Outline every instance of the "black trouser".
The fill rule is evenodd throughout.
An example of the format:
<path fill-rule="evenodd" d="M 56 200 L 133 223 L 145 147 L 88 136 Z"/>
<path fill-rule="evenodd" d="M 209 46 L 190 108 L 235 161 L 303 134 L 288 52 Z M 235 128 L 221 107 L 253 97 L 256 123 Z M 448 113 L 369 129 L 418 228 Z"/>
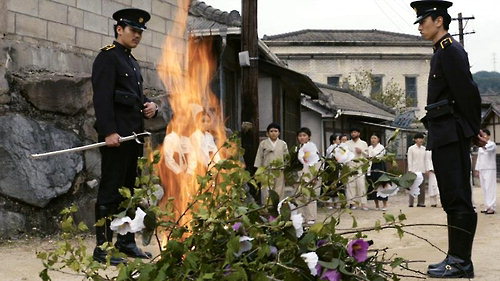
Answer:
<path fill-rule="evenodd" d="M 462 137 L 460 132 L 458 141 L 436 148 L 432 149 L 432 159 L 440 193 L 441 203 L 447 215 L 449 244 L 448 254 L 462 259 L 465 261 L 470 261 L 473 241 L 477 223 L 477 215 L 473 207 L 471 198 L 472 194 L 470 182 L 471 162 L 469 151 L 471 139 Z"/>
<path fill-rule="evenodd" d="M 119 147 L 100 147 L 101 157 L 101 179 L 97 199 L 97 205 L 119 204 L 123 199 L 118 190 L 123 187 L 128 187 L 133 191 L 137 174 L 137 161 L 140 156 L 142 156 L 143 146 L 134 141 L 122 142 Z"/>
<path fill-rule="evenodd" d="M 122 142 L 119 147 L 100 147 L 101 157 L 101 180 L 98 192 L 97 200 L 95 208 L 96 214 L 96 222 L 105 217 L 109 217 L 118 212 L 118 207 L 123 198 L 119 193 L 119 189 L 123 187 L 128 187 L 133 192 L 135 181 L 137 174 L 137 163 L 138 157 L 142 156 L 143 149 L 142 145 L 138 144 L 134 141 Z M 104 226 L 96 227 L 96 234 L 97 246 L 105 242 L 112 242 L 113 234 L 109 228 L 109 219 Z M 128 238 L 125 240 L 133 240 L 133 234 L 129 234 L 123 237 L 118 236 L 119 238 Z"/>

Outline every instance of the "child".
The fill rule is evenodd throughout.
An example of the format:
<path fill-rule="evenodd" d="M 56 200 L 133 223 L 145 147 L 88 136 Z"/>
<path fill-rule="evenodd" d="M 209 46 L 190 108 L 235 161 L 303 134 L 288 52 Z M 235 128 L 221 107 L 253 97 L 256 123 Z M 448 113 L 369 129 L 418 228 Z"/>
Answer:
<path fill-rule="evenodd" d="M 481 213 L 488 214 L 494 214 L 496 207 L 496 143 L 490 140 L 490 131 L 486 129 L 481 129 L 486 135 L 487 144 L 483 147 L 479 147 L 478 154 L 475 170 L 479 173 L 480 185 L 483 190 L 484 200 L 485 209 L 481 211 Z"/>
<path fill-rule="evenodd" d="M 280 125 L 276 123 L 270 123 L 267 128 L 267 134 L 268 138 L 260 142 L 257 152 L 254 164 L 256 168 L 269 166 L 271 162 L 275 160 L 279 160 L 284 161 L 284 156 L 288 154 L 288 149 L 287 145 L 283 140 L 279 139 L 280 131 Z M 279 194 L 280 200 L 284 198 L 284 193 L 285 181 L 283 171 L 281 171 L 279 177 L 275 178 L 273 190 Z M 268 192 L 266 188 L 261 189 L 261 202 L 264 203 L 266 202 L 268 196 Z"/>
<path fill-rule="evenodd" d="M 374 200 L 375 204 L 376 210 L 380 210 L 379 201 L 382 201 L 383 204 L 382 211 L 386 211 L 387 207 L 387 197 L 381 197 L 377 196 L 377 188 L 379 187 L 374 184 L 382 175 L 386 169 L 385 162 L 381 161 L 379 162 L 372 162 L 371 166 L 369 170 L 368 181 L 369 184 L 368 189 L 368 200 Z M 374 159 L 375 158 L 380 158 L 385 155 L 385 148 L 380 142 L 380 137 L 377 133 L 373 133 L 370 139 L 371 144 L 368 148 L 368 158 Z"/>
<path fill-rule="evenodd" d="M 302 177 L 302 175 L 310 173 L 310 167 L 314 166 L 318 169 L 320 164 L 319 152 L 315 144 L 310 141 L 311 136 L 311 132 L 309 128 L 304 127 L 298 130 L 297 137 L 299 144 L 298 159 L 303 165 L 303 169 L 299 173 L 299 177 Z M 317 203 L 315 200 L 311 202 L 304 207 L 299 209 L 299 212 L 301 212 L 307 224 L 311 225 L 315 223 L 317 216 Z M 314 191 L 316 195 L 319 195 L 321 182 L 318 178 L 314 183 Z M 303 178 L 306 182 L 311 180 L 307 175 Z M 310 198 L 305 197 L 303 198 L 306 202 L 310 201 Z"/>
<path fill-rule="evenodd" d="M 200 107 L 202 109 L 198 109 L 195 105 L 192 105 L 196 123 L 202 128 L 197 130 L 190 136 L 190 140 L 193 146 L 196 151 L 198 163 L 202 166 L 204 171 L 199 171 L 199 174 L 203 175 L 205 171 L 220 160 L 220 156 L 217 152 L 218 148 L 215 142 L 215 140 L 211 132 L 212 123 L 212 119 L 209 114 Z"/>

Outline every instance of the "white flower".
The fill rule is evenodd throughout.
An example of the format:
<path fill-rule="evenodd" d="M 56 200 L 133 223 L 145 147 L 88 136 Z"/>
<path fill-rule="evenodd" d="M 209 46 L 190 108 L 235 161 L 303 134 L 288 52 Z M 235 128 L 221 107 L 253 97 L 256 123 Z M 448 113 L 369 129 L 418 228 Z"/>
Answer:
<path fill-rule="evenodd" d="M 304 221 L 303 215 L 295 211 L 293 212 L 292 213 L 291 218 L 293 226 L 295 229 L 297 238 L 301 237 L 303 233 L 303 229 L 302 225 Z"/>
<path fill-rule="evenodd" d="M 353 152 L 349 150 L 348 146 L 344 143 L 343 143 L 338 146 L 338 147 L 334 149 L 334 156 L 338 163 L 345 163 L 350 161 L 355 158 L 353 157 L 355 156 Z"/>
<path fill-rule="evenodd" d="M 145 228 L 145 226 L 143 222 L 146 215 L 145 211 L 144 213 L 139 207 L 136 210 L 136 215 L 133 221 L 129 216 L 127 216 L 120 218 L 116 218 L 111 222 L 110 227 L 111 230 L 120 234 L 120 235 L 124 235 L 130 232 L 131 233 L 135 233 L 140 231 Z"/>
<path fill-rule="evenodd" d="M 309 269 L 312 275 L 315 276 L 317 275 L 317 271 L 316 267 L 318 263 L 319 258 L 315 252 L 309 252 L 301 255 L 301 259 L 302 257 L 307 264 Z"/>
<path fill-rule="evenodd" d="M 312 166 L 320 160 L 319 154 L 316 146 L 312 142 L 308 142 L 302 146 L 298 152 L 298 158 L 301 163 L 305 165 Z"/>
<path fill-rule="evenodd" d="M 378 197 L 387 198 L 387 197 L 396 195 L 399 190 L 399 187 L 394 183 L 388 184 L 390 183 L 386 183 L 386 184 L 380 186 L 377 190 L 377 195 Z"/>
<path fill-rule="evenodd" d="M 146 214 L 143 210 L 138 207 L 137 206 L 135 217 L 130 223 L 130 231 L 131 233 L 135 233 L 140 231 L 145 228 L 144 222 L 144 218 L 146 215 Z"/>
<path fill-rule="evenodd" d="M 423 181 L 423 174 L 420 172 L 415 172 L 416 176 L 416 178 L 412 185 L 410 186 L 409 190 L 409 194 L 415 198 L 420 194 L 420 190 L 419 187 L 420 185 Z"/>
<path fill-rule="evenodd" d="M 239 251 L 236 253 L 235 254 L 236 257 L 240 256 L 241 254 L 252 249 L 252 244 L 253 243 L 249 242 L 255 239 L 247 236 L 243 236 L 239 238 L 240 246 Z"/>
<path fill-rule="evenodd" d="M 110 227 L 111 230 L 120 234 L 123 235 L 127 234 L 131 230 L 130 225 L 131 221 L 132 221 L 130 217 L 126 216 L 121 218 L 116 218 L 111 222 Z"/>
<path fill-rule="evenodd" d="M 295 229 L 297 238 L 301 237 L 304 231 L 302 225 L 304 221 L 302 214 L 295 210 L 293 210 L 296 206 L 288 201 L 287 205 L 288 204 L 291 210 L 292 210 L 290 219 L 291 218 L 293 226 Z M 279 214 L 281 215 L 281 209 L 282 205 L 289 197 L 284 198 L 286 199 L 281 200 L 278 204 L 277 209 Z"/>

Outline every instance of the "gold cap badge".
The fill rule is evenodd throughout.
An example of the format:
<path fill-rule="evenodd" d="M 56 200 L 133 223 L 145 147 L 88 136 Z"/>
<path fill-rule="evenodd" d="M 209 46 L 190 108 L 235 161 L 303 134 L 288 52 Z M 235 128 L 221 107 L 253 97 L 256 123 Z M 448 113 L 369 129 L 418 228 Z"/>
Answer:
<path fill-rule="evenodd" d="M 144 19 L 141 17 L 139 17 L 138 21 L 139 23 L 143 23 Z"/>

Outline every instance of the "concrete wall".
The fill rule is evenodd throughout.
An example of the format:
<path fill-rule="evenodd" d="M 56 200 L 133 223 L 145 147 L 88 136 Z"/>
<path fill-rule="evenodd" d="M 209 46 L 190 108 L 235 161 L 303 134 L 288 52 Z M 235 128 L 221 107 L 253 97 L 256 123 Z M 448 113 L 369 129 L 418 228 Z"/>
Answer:
<path fill-rule="evenodd" d="M 427 92 L 427 81 L 430 64 L 429 58 L 432 54 L 432 47 L 357 47 L 335 46 L 323 46 L 319 47 L 309 46 L 294 46 L 290 47 L 286 46 L 270 46 L 270 49 L 286 62 L 291 69 L 302 73 L 310 77 L 313 81 L 327 84 L 327 77 L 334 76 L 346 77 L 351 73 L 362 70 L 366 70 L 371 71 L 375 75 L 383 75 L 383 84 L 386 85 L 392 78 L 394 82 L 398 83 L 403 90 L 405 90 L 405 76 L 417 77 L 417 117 L 422 117 L 425 113 L 424 108 L 426 104 Z M 342 57 L 343 54 L 377 54 L 402 55 L 397 58 L 391 58 L 387 56 L 383 56 L 377 57 L 372 55 L 368 55 L 364 57 L 348 56 Z M 296 56 L 296 54 L 310 54 L 309 57 L 305 56 Z M 412 56 L 404 59 L 405 55 L 410 55 Z M 310 55 L 315 55 L 312 59 Z"/>
<path fill-rule="evenodd" d="M 177 28 L 180 23 L 174 22 L 174 16 L 178 9 L 177 0 L 12 0 L 1 1 L 0 26 L 4 35 L 0 47 L 5 51 L 0 53 L 0 61 L 5 61 L 11 58 L 10 64 L 6 65 L 9 70 L 16 70 L 25 66 L 35 66 L 58 72 L 77 72 L 90 73 L 93 59 L 102 46 L 112 43 L 114 36 L 112 14 L 119 9 L 132 7 L 146 10 L 153 16 L 147 24 L 148 28 L 144 33 L 141 43 L 133 52 L 134 56 L 139 60 L 143 69 L 146 87 L 163 88 L 157 77 L 155 67 L 156 62 L 159 58 L 165 34 L 173 28 Z"/>

